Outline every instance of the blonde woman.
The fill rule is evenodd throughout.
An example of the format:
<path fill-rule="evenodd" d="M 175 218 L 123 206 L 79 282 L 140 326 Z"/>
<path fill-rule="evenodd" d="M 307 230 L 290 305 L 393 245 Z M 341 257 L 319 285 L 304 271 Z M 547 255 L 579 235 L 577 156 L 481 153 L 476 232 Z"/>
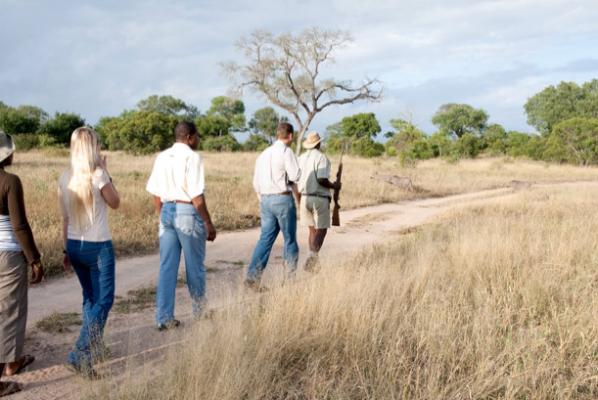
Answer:
<path fill-rule="evenodd" d="M 115 258 L 108 223 L 108 207 L 115 209 L 119 206 L 119 195 L 112 182 L 106 166 L 106 158 L 101 156 L 97 134 L 90 128 L 82 126 L 73 132 L 70 143 L 71 167 L 64 172 L 59 181 L 59 197 L 63 215 L 64 259 L 65 270 L 73 269 L 79 279 L 83 292 L 82 327 L 74 349 L 68 355 L 67 366 L 73 370 L 92 378 L 97 375 L 93 367 L 94 358 L 102 344 L 102 337 L 105 324 L 114 299 L 115 277 Z"/>

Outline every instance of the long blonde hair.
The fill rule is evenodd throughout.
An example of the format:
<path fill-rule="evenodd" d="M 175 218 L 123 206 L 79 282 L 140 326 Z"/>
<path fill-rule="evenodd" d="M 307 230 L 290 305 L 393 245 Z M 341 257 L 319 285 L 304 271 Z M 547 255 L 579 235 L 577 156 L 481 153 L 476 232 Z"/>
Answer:
<path fill-rule="evenodd" d="M 93 175 L 96 169 L 100 164 L 99 143 L 97 135 L 95 131 L 88 127 L 81 127 L 74 130 L 71 136 L 70 146 L 71 162 L 71 167 L 69 172 L 68 191 L 69 216 L 75 228 L 79 230 L 89 227 L 93 223 L 95 212 L 92 184 Z"/>

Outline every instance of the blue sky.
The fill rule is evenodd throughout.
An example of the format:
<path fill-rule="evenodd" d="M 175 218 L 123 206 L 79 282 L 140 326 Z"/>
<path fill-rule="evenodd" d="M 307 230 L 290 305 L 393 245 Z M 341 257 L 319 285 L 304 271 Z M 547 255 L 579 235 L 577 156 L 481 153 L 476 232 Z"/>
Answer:
<path fill-rule="evenodd" d="M 345 116 L 359 112 L 375 112 L 384 128 L 388 130 L 388 120 L 398 117 L 411 120 L 428 132 L 434 131 L 430 118 L 442 103 L 462 102 L 486 109 L 491 120 L 511 129 L 530 131 L 522 108 L 526 99 L 546 86 L 564 80 L 582 83 L 598 76 L 598 0 L 460 0 L 262 1 L 50 1 L 0 0 L 0 100 L 10 105 L 29 104 L 39 105 L 49 112 L 66 111 L 79 113 L 93 124 L 101 116 L 117 114 L 151 94 L 171 94 L 206 110 L 212 97 L 226 93 L 230 86 L 219 65 L 223 61 L 240 60 L 234 41 L 258 28 L 279 33 L 313 27 L 350 30 L 355 41 L 336 55 L 336 63 L 323 71 L 323 75 L 358 81 L 367 76 L 379 78 L 384 84 L 384 99 L 376 104 L 363 103 L 328 109 L 317 117 L 312 127 L 321 130 Z M 266 100 L 246 92 L 243 97 L 249 114 L 267 104 Z"/>

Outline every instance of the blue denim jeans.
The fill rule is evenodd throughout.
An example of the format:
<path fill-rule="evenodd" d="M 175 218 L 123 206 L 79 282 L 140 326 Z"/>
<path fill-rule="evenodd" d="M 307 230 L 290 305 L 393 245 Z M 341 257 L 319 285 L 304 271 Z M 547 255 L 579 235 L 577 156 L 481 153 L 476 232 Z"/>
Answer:
<path fill-rule="evenodd" d="M 92 242 L 72 240 L 68 240 L 66 250 L 73 268 L 81 284 L 83 297 L 82 316 L 82 325 L 75 349 L 68 354 L 68 362 L 78 367 L 92 367 L 94 358 L 102 345 L 103 332 L 109 312 L 114 302 L 115 280 L 115 260 L 112 241 L 100 242 Z"/>
<path fill-rule="evenodd" d="M 195 316 L 199 315 L 205 292 L 205 264 L 206 231 L 204 222 L 194 207 L 190 204 L 168 202 L 163 204 L 160 219 L 159 241 L 160 245 L 160 268 L 157 289 L 157 305 L 156 324 L 165 324 L 174 319 L 175 295 L 181 252 L 183 252 L 185 261 L 187 286 L 192 300 L 193 312 Z"/>
<path fill-rule="evenodd" d="M 282 231 L 284 239 L 284 252 L 283 257 L 291 275 L 296 270 L 297 266 L 299 250 L 296 238 L 297 223 L 295 202 L 293 197 L 289 195 L 270 195 L 261 197 L 260 207 L 261 223 L 261 234 L 255 249 L 248 269 L 247 280 L 252 281 L 259 281 L 264 270 L 268 262 L 272 247 L 280 231 Z"/>

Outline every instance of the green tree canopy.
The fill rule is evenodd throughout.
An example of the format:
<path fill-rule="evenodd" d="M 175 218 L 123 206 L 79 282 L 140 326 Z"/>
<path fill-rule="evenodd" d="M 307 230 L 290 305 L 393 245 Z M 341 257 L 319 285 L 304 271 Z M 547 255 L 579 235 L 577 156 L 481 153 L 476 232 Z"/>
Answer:
<path fill-rule="evenodd" d="M 481 134 L 485 127 L 488 119 L 488 115 L 483 109 L 476 109 L 469 105 L 465 104 L 460 104 L 451 103 L 442 105 L 433 117 L 432 121 L 441 131 L 459 138 L 468 133 L 477 135 Z"/>
<path fill-rule="evenodd" d="M 147 98 L 139 101 L 137 104 L 137 108 L 139 111 L 154 112 L 175 116 L 182 117 L 185 119 L 192 120 L 198 117 L 200 114 L 197 107 L 186 103 L 182 100 L 169 95 L 152 95 Z"/>
<path fill-rule="evenodd" d="M 41 129 L 41 132 L 48 135 L 58 143 L 63 144 L 69 144 L 71 133 L 77 128 L 85 125 L 85 120 L 80 115 L 71 113 L 60 113 L 56 112 L 54 117 L 44 124 Z"/>
<path fill-rule="evenodd" d="M 24 105 L 14 108 L 4 104 L 0 109 L 0 128 L 6 133 L 13 135 L 28 133 L 39 133 L 40 127 L 48 121 L 48 115 L 45 111 L 38 107 L 29 105 Z"/>
<path fill-rule="evenodd" d="M 541 133 L 545 135 L 549 133 L 559 123 L 565 120 L 576 117 L 593 118 L 598 118 L 598 78 L 580 86 L 573 82 L 562 82 L 556 86 L 550 86 L 528 99 L 524 107 L 527 114 L 529 124 L 534 127 Z"/>
<path fill-rule="evenodd" d="M 554 127 L 547 140 L 546 158 L 552 161 L 575 163 L 581 165 L 598 164 L 598 118 L 588 118 L 576 117 L 561 122 Z"/>
<path fill-rule="evenodd" d="M 482 146 L 492 155 L 501 155 L 505 154 L 506 150 L 506 145 L 507 133 L 505 129 L 499 124 L 491 124 L 484 132 L 482 138 L 483 138 L 483 142 Z"/>
<path fill-rule="evenodd" d="M 396 130 L 391 136 L 385 146 L 389 155 L 398 154 L 402 164 L 408 163 L 412 163 L 419 159 L 425 159 L 430 158 L 434 155 L 429 144 L 425 133 L 412 123 L 402 119 L 394 119 L 390 121 L 391 126 Z"/>
<path fill-rule="evenodd" d="M 364 138 L 373 139 L 381 132 L 381 128 L 377 119 L 374 113 L 361 113 L 343 118 L 340 123 L 340 126 L 343 136 L 356 139 Z"/>
<path fill-rule="evenodd" d="M 343 118 L 340 122 L 327 127 L 327 134 L 326 149 L 332 152 L 337 152 L 349 145 L 351 153 L 357 155 L 365 157 L 375 157 L 383 154 L 385 150 L 384 145 L 373 140 L 377 134 L 381 132 L 381 128 L 374 113 L 363 113 Z"/>
<path fill-rule="evenodd" d="M 246 119 L 245 118 L 245 108 L 244 104 L 241 100 L 235 99 L 225 96 L 219 96 L 212 99 L 210 108 L 207 113 L 208 116 L 216 116 L 221 117 L 229 121 L 230 129 L 234 131 L 241 131 L 245 130 Z"/>
<path fill-rule="evenodd" d="M 131 153 L 138 154 L 148 154 L 165 149 L 174 142 L 174 128 L 180 119 L 175 116 L 153 111 L 127 111 L 117 117 L 107 117 L 101 118 L 96 128 L 106 146 L 111 150 L 124 150 Z"/>
<path fill-rule="evenodd" d="M 209 137 L 224 136 L 229 134 L 231 130 L 231 121 L 225 117 L 221 115 L 217 114 L 210 114 L 206 115 L 203 115 L 197 118 L 195 122 L 199 133 L 201 137 Z"/>
<path fill-rule="evenodd" d="M 255 111 L 251 119 L 248 124 L 249 128 L 253 131 L 254 134 L 261 134 L 271 143 L 276 134 L 276 130 L 279 123 L 283 121 L 287 121 L 287 117 L 282 117 L 271 107 L 265 107 Z"/>

